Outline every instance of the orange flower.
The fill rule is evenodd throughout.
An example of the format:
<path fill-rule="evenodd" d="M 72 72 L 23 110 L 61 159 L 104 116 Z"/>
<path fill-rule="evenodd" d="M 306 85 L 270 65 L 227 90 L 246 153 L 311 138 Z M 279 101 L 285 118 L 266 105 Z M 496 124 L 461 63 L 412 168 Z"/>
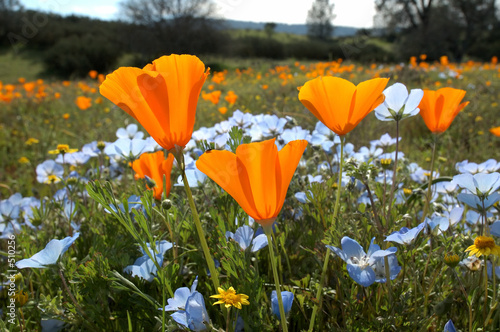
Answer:
<path fill-rule="evenodd" d="M 352 83 L 342 78 L 329 76 L 321 76 L 307 82 L 300 88 L 299 99 L 305 107 L 309 109 L 318 119 L 330 129 L 340 136 L 345 135 L 355 128 L 364 117 L 382 103 L 384 99 L 383 91 L 389 79 L 387 78 L 377 78 L 362 82 L 356 86 Z"/>
<path fill-rule="evenodd" d="M 141 155 L 139 159 L 135 160 L 132 164 L 132 169 L 136 172 L 135 179 L 148 177 L 153 180 L 155 184 L 153 188 L 147 185 L 148 189 L 154 190 L 154 198 L 161 201 L 163 190 L 163 178 L 165 174 L 166 184 L 165 183 L 166 190 L 165 197 L 169 196 L 171 186 L 170 177 L 174 159 L 174 154 L 169 154 L 166 160 L 164 157 L 164 151 L 158 151 L 154 153 L 145 153 Z"/>
<path fill-rule="evenodd" d="M 95 79 L 97 77 L 98 73 L 96 70 L 93 70 L 89 71 L 88 75 L 93 79 Z"/>
<path fill-rule="evenodd" d="M 210 93 L 208 93 L 202 92 L 202 98 L 205 100 L 211 101 L 215 106 L 217 103 L 218 105 L 221 94 L 221 90 L 217 90 Z"/>
<path fill-rule="evenodd" d="M 274 139 L 261 142 L 240 145 L 236 150 L 236 154 L 228 151 L 212 150 L 203 154 L 196 163 L 197 168 L 217 183 L 236 200 L 243 210 L 260 224 L 264 226 L 272 225 L 283 205 L 287 190 L 293 175 L 307 144 L 306 140 L 298 140 L 290 142 L 278 152 Z"/>
<path fill-rule="evenodd" d="M 218 110 L 221 114 L 225 114 L 227 111 L 228 110 L 227 107 L 222 107 L 218 108 Z"/>
<path fill-rule="evenodd" d="M 236 102 L 238 97 L 234 92 L 235 91 L 230 90 L 225 97 L 225 100 L 231 105 L 232 105 Z"/>
<path fill-rule="evenodd" d="M 441 133 L 447 130 L 455 117 L 463 108 L 469 104 L 469 102 L 464 102 L 460 104 L 461 101 L 465 95 L 466 91 L 447 87 L 435 91 L 429 90 L 424 90 L 424 95 L 419 106 L 421 115 L 430 131 L 434 133 Z"/>
<path fill-rule="evenodd" d="M 76 98 L 75 102 L 79 109 L 80 108 L 81 110 L 85 110 L 91 107 L 92 103 L 92 99 L 88 97 L 82 96 L 80 96 Z"/>
<path fill-rule="evenodd" d="M 489 132 L 498 137 L 500 137 L 500 125 L 499 127 L 495 127 L 490 129 Z"/>
<path fill-rule="evenodd" d="M 147 65 L 143 69 L 131 67 L 122 67 L 107 76 L 105 80 L 100 86 L 100 93 L 136 119 L 156 141 L 159 145 L 168 150 L 175 148 L 175 146 L 184 147 L 191 138 L 194 125 L 197 104 L 200 93 L 209 71 L 196 56 L 188 55 L 174 55 L 164 56 Z"/>

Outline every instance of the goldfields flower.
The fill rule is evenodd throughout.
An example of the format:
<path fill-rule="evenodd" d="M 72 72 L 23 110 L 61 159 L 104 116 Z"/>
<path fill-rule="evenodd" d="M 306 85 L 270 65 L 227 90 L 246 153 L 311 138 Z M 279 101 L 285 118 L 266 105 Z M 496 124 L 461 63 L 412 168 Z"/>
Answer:
<path fill-rule="evenodd" d="M 143 69 L 131 67 L 122 67 L 107 76 L 105 80 L 100 86 L 100 93 L 137 120 L 154 139 L 161 146 L 167 150 L 173 149 L 177 146 L 183 148 L 189 141 L 192 135 L 195 119 L 196 109 L 200 93 L 209 71 L 200 59 L 191 55 L 177 55 L 173 54 L 155 60 L 152 64 L 146 65 Z"/>
<path fill-rule="evenodd" d="M 305 83 L 300 89 L 298 97 L 302 104 L 310 111 L 331 130 L 340 136 L 345 135 L 355 128 L 364 117 L 382 103 L 384 99 L 383 91 L 389 79 L 387 78 L 377 78 L 365 81 L 360 83 L 356 86 L 352 83 L 342 78 L 329 76 L 321 76 Z"/>
<path fill-rule="evenodd" d="M 227 291 L 220 287 L 219 286 L 218 291 L 219 294 L 210 296 L 210 298 L 220 299 L 212 305 L 220 304 L 224 304 L 226 308 L 233 306 L 239 309 L 242 309 L 242 305 L 248 305 L 251 303 L 246 299 L 250 298 L 244 294 L 236 294 L 235 288 L 230 287 Z"/>
<path fill-rule="evenodd" d="M 445 264 L 449 266 L 450 267 L 456 267 L 460 262 L 460 258 L 457 254 L 453 254 L 451 253 L 449 254 L 445 254 L 444 260 Z"/>
<path fill-rule="evenodd" d="M 240 145 L 236 150 L 236 154 L 229 151 L 212 150 L 204 153 L 196 163 L 197 168 L 213 180 L 235 199 L 245 212 L 263 226 L 272 225 L 283 205 L 287 190 L 294 172 L 307 145 L 307 141 L 303 140 L 291 141 L 279 151 L 276 146 L 274 137 L 273 139 L 261 142 Z"/>
<path fill-rule="evenodd" d="M 474 240 L 474 244 L 468 247 L 464 252 L 469 252 L 469 256 L 474 256 L 479 257 L 483 255 L 487 256 L 491 254 L 496 255 L 500 257 L 500 246 L 496 245 L 493 238 L 486 236 L 479 236 Z"/>
<path fill-rule="evenodd" d="M 420 108 L 420 114 L 430 131 L 434 133 L 441 133 L 447 130 L 456 116 L 463 108 L 469 104 L 469 102 L 460 103 L 464 97 L 466 92 L 467 91 L 446 87 L 435 91 L 429 90 L 424 90 L 424 95 L 418 107 Z"/>
<path fill-rule="evenodd" d="M 30 145 L 35 144 L 39 143 L 39 140 L 35 138 L 29 138 L 25 141 L 25 145 L 32 146 Z"/>
<path fill-rule="evenodd" d="M 79 150 L 77 149 L 70 149 L 68 144 L 58 144 L 55 150 L 51 150 L 47 152 L 50 154 L 58 154 L 73 153 Z"/>
<path fill-rule="evenodd" d="M 14 298 L 17 304 L 22 307 L 23 306 L 27 303 L 29 298 L 28 293 L 20 290 L 15 293 Z"/>
<path fill-rule="evenodd" d="M 136 172 L 135 177 L 136 179 L 141 178 L 148 178 L 154 181 L 146 181 L 155 184 L 153 185 L 147 184 L 148 188 L 154 190 L 154 199 L 161 200 L 164 186 L 163 181 L 164 175 L 166 180 L 165 186 L 166 190 L 165 197 L 169 196 L 171 185 L 170 177 L 174 159 L 173 154 L 169 154 L 165 160 L 163 151 L 158 151 L 154 153 L 143 153 L 140 158 L 132 162 L 132 169 Z"/>

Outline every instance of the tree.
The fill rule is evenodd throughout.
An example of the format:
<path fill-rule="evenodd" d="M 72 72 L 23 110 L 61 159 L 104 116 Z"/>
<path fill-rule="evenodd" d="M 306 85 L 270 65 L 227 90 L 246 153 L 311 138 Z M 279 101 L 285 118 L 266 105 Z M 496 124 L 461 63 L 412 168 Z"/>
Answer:
<path fill-rule="evenodd" d="M 396 43 L 403 58 L 423 53 L 427 54 L 429 59 L 436 59 L 443 55 L 448 55 L 459 61 L 470 50 L 486 39 L 493 33 L 493 28 L 498 22 L 495 0 L 376 0 L 377 16 L 378 26 L 383 27 L 390 33 L 396 36 Z"/>
<path fill-rule="evenodd" d="M 325 40 L 331 37 L 333 31 L 333 27 L 331 22 L 334 18 L 333 9 L 334 5 L 329 3 L 329 0 L 315 0 L 311 8 L 308 12 L 307 20 L 306 21 L 308 32 L 308 37 L 315 38 Z"/>
<path fill-rule="evenodd" d="M 137 51 L 147 57 L 151 57 L 169 53 L 197 53 L 214 51 L 220 38 L 220 33 L 216 27 L 217 21 L 211 18 L 215 15 L 215 4 L 210 0 L 124 0 L 119 4 L 121 12 L 126 19 L 142 27 L 142 31 L 133 33 L 139 36 L 141 46 Z"/>
<path fill-rule="evenodd" d="M 17 24 L 17 22 L 20 18 L 17 12 L 22 11 L 22 4 L 17 0 L 0 0 L 0 41 L 4 42 L 8 39 L 6 37 L 8 33 L 14 30 Z"/>
<path fill-rule="evenodd" d="M 275 31 L 277 24 L 273 22 L 269 22 L 264 24 L 264 30 L 269 39 L 270 38 L 271 38 Z"/>

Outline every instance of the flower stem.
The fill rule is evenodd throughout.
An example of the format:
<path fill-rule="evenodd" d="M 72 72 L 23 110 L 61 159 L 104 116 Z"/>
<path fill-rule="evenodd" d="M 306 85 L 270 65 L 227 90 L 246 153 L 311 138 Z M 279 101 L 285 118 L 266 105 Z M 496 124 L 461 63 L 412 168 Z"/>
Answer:
<path fill-rule="evenodd" d="M 315 319 L 319 309 L 321 308 L 322 304 L 323 287 L 325 282 L 326 277 L 326 273 L 329 261 L 330 251 L 328 248 L 327 251 L 324 263 L 322 270 L 319 287 L 316 294 L 316 298 L 318 299 L 318 303 L 314 306 L 312 314 L 308 331 L 312 332 L 314 327 Z M 340 156 L 339 171 L 337 187 L 336 203 L 335 204 L 333 218 L 333 223 L 336 220 L 340 204 L 342 172 L 343 161 L 344 157 L 343 158 L 344 139 L 345 138 L 341 137 L 341 147 Z"/>
<path fill-rule="evenodd" d="M 389 197 L 389 206 L 388 211 L 392 210 L 391 209 L 394 196 L 395 188 L 396 190 L 396 184 L 397 164 L 398 160 L 399 140 L 399 121 L 396 121 L 396 142 L 395 159 L 393 169 L 392 185 Z M 389 211 L 386 216 L 386 220 L 390 220 L 388 218 L 390 215 Z M 387 227 L 390 228 L 390 225 Z"/>
<path fill-rule="evenodd" d="M 437 141 L 437 135 L 434 136 L 432 151 L 431 164 L 430 174 L 429 177 L 429 181 L 426 195 L 426 199 L 423 212 L 421 223 L 424 222 L 425 219 L 428 212 L 430 201 L 432 197 L 431 196 L 431 191 L 433 176 L 434 168 L 435 156 Z"/>
<path fill-rule="evenodd" d="M 198 214 L 189 185 L 185 172 L 183 168 L 181 168 L 183 181 L 186 194 L 190 206 L 197 231 L 208 267 L 211 275 L 212 282 L 216 291 L 220 286 L 218 278 L 218 273 L 215 267 L 214 260 L 213 260 L 208 247 Z"/>
<path fill-rule="evenodd" d="M 267 237 L 270 257 L 276 289 L 279 307 L 282 328 L 283 332 L 288 332 L 287 323 L 285 314 L 283 304 L 280 287 L 279 278 L 277 270 L 271 234 L 273 232 L 272 228 L 272 224 L 263 227 L 265 233 Z"/>

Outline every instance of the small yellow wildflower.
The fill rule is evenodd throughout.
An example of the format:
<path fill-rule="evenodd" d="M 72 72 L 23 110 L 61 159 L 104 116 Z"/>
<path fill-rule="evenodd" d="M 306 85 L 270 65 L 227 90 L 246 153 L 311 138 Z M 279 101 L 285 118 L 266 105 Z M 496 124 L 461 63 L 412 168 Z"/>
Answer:
<path fill-rule="evenodd" d="M 457 254 L 453 254 L 451 253 L 449 254 L 445 254 L 444 260 L 445 264 L 451 267 L 455 267 L 459 264 L 460 260 L 460 258 Z"/>
<path fill-rule="evenodd" d="M 18 160 L 19 163 L 22 164 L 27 164 L 31 161 L 28 158 L 23 156 L 24 157 L 20 157 Z"/>
<path fill-rule="evenodd" d="M 35 138 L 29 138 L 25 141 L 25 145 L 32 146 L 30 145 L 35 144 L 39 143 L 39 140 Z"/>
<path fill-rule="evenodd" d="M 487 256 L 491 254 L 496 255 L 500 257 L 500 246 L 496 245 L 493 238 L 486 236 L 479 236 L 474 240 L 474 244 L 468 247 L 464 252 L 469 252 L 469 256 L 474 256 L 479 257 L 483 255 Z"/>
<path fill-rule="evenodd" d="M 403 194 L 404 192 L 405 196 L 409 196 L 413 193 L 412 189 L 407 188 L 403 188 Z"/>
<path fill-rule="evenodd" d="M 15 293 L 14 298 L 16 302 L 19 306 L 24 306 L 28 301 L 28 293 L 20 290 Z"/>
<path fill-rule="evenodd" d="M 220 287 L 218 289 L 219 294 L 210 296 L 211 298 L 215 298 L 220 299 L 212 305 L 220 304 L 224 304 L 226 308 L 233 306 L 239 309 L 242 309 L 242 305 L 249 305 L 248 296 L 244 294 L 236 294 L 235 288 L 231 287 L 226 291 Z"/>
<path fill-rule="evenodd" d="M 59 154 L 72 153 L 78 151 L 78 149 L 70 149 L 68 144 L 58 144 L 56 149 L 48 151 L 49 154 Z"/>

